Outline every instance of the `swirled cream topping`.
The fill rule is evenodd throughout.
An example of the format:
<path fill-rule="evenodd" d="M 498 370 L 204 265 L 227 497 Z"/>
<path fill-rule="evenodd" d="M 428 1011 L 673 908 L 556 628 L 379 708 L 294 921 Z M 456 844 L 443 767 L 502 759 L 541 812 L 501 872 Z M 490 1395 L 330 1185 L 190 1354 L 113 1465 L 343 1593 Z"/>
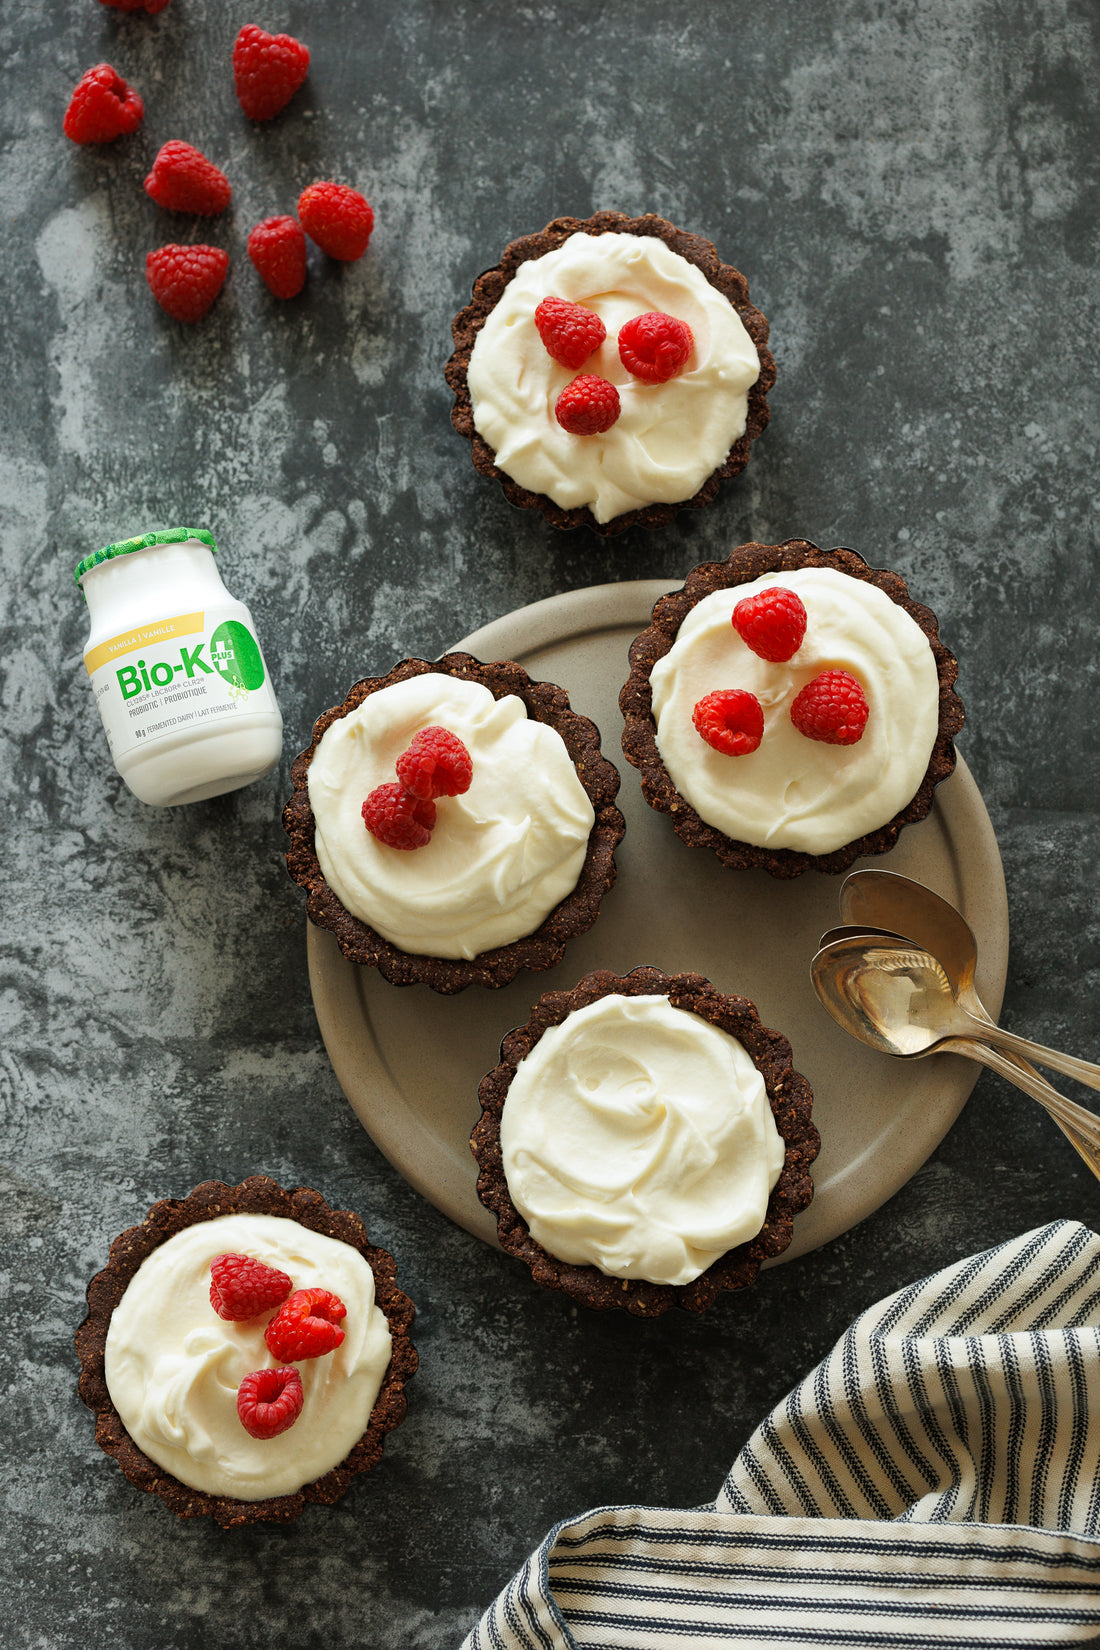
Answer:
<path fill-rule="evenodd" d="M 612 994 L 570 1014 L 562 1024 L 548 1030 L 519 1064 L 505 1100 L 501 1123 L 503 1161 L 509 1194 L 536 1239 L 549 1253 L 568 1263 L 594 1265 L 609 1275 L 672 1284 L 689 1283 L 728 1250 L 752 1238 L 764 1223 L 768 1198 L 783 1166 L 785 1148 L 774 1121 L 762 1077 L 739 1041 L 691 1012 L 674 1007 L 666 997 Z"/>
<path fill-rule="evenodd" d="M 700 601 L 683 620 L 673 647 L 653 668 L 651 676 L 658 751 L 674 784 L 703 820 L 735 839 L 755 845 L 825 854 L 888 822 L 915 795 L 925 774 L 938 731 L 938 671 L 928 639 L 908 613 L 875 585 L 829 568 L 805 567 L 718 591 Z M 806 738 L 790 722 L 790 706 L 802 687 L 826 669 L 844 669 L 859 681 L 870 707 L 865 732 L 857 744 L 841 747 Z M 802 646 L 787 663 L 771 664 L 751 651 L 731 626 L 734 605 L 770 585 L 781 585 L 799 594 L 808 614 Z M 749 755 L 730 758 L 709 747 L 692 725 L 693 706 L 710 691 L 745 688 L 759 699 L 765 718 L 761 745 Z"/>
<path fill-rule="evenodd" d="M 475 426 L 494 451 L 495 465 L 518 483 L 566 508 L 588 506 L 601 524 L 631 509 L 689 499 L 724 459 L 746 428 L 748 391 L 761 371 L 756 347 L 733 307 L 699 270 L 655 237 L 611 232 L 595 236 L 577 232 L 554 251 L 521 264 L 480 331 L 471 354 L 467 378 Z M 621 400 L 621 416 L 608 432 L 594 436 L 573 436 L 559 426 L 553 412 L 559 394 L 578 373 L 552 360 L 533 322 L 536 308 L 547 295 L 586 305 L 603 319 L 608 337 L 578 372 L 595 374 L 616 384 Z M 688 324 L 695 346 L 683 373 L 664 384 L 648 384 L 632 376 L 618 359 L 618 330 L 627 320 L 649 311 L 663 311 Z"/>
<path fill-rule="evenodd" d="M 553 728 L 528 718 L 524 703 L 513 694 L 498 700 L 481 684 L 432 672 L 380 689 L 325 731 L 309 769 L 309 799 L 316 822 L 316 851 L 324 876 L 346 909 L 405 952 L 466 960 L 530 934 L 579 881 L 595 814 L 561 737 Z M 412 851 L 385 846 L 366 830 L 361 815 L 362 802 L 377 785 L 394 781 L 395 763 L 418 731 L 433 724 L 445 727 L 462 739 L 472 757 L 473 779 L 464 795 L 438 798 L 436 824 L 428 845 Z"/>
<path fill-rule="evenodd" d="M 289 1494 L 341 1463 L 365 1431 L 392 1354 L 387 1318 L 376 1305 L 373 1272 L 363 1256 L 349 1245 L 280 1217 L 240 1213 L 198 1223 L 171 1237 L 144 1260 L 112 1315 L 106 1343 L 105 1372 L 110 1395 L 130 1437 L 159 1466 L 191 1488 L 250 1501 Z M 334 1292 L 346 1307 L 344 1342 L 331 1353 L 298 1363 L 305 1399 L 297 1421 L 285 1432 L 268 1440 L 253 1439 L 238 1419 L 236 1392 L 247 1373 L 279 1365 L 266 1348 L 263 1332 L 275 1309 L 249 1321 L 227 1322 L 209 1304 L 210 1262 L 223 1252 L 245 1254 L 288 1273 L 296 1289 L 322 1287 Z"/>

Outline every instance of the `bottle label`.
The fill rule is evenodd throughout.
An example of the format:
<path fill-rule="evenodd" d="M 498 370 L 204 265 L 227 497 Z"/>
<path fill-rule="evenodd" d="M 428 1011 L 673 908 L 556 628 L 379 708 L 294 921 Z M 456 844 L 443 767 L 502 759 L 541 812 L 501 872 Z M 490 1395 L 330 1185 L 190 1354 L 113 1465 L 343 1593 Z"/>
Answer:
<path fill-rule="evenodd" d="M 89 649 L 85 662 L 115 763 L 134 750 L 167 737 L 208 728 L 258 713 L 279 712 L 257 639 L 247 623 L 202 610 L 174 616 L 126 631 Z"/>

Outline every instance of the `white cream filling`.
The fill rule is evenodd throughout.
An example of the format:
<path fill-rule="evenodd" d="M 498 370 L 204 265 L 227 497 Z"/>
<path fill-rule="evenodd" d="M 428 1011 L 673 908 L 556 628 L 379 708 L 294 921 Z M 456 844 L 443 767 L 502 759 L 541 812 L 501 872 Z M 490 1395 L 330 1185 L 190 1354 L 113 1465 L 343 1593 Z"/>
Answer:
<path fill-rule="evenodd" d="M 530 934 L 578 883 L 596 815 L 558 732 L 529 718 L 522 700 L 512 694 L 499 700 L 483 685 L 433 672 L 379 690 L 326 730 L 309 768 L 309 799 L 316 823 L 316 850 L 323 875 L 346 909 L 405 952 L 466 960 Z M 437 724 L 458 735 L 470 752 L 474 773 L 465 794 L 437 799 L 437 820 L 429 844 L 416 850 L 395 849 L 378 841 L 364 828 L 361 803 L 376 786 L 395 780 L 395 763 L 419 730 Z"/>
<path fill-rule="evenodd" d="M 730 302 L 693 266 L 655 237 L 616 233 L 593 236 L 578 231 L 553 252 L 521 264 L 478 334 L 469 362 L 468 380 L 475 426 L 494 451 L 496 465 L 518 483 L 566 508 L 588 506 L 599 523 L 653 503 L 690 499 L 745 431 L 749 389 L 759 376 L 760 360 L 751 338 Z M 663 384 L 649 384 L 631 376 L 618 359 L 618 329 L 630 318 L 656 309 L 687 323 L 694 337 L 694 351 L 681 375 Z M 547 295 L 581 303 L 599 315 L 608 330 L 604 343 L 577 372 L 552 360 L 534 324 L 535 309 Z M 617 385 L 621 400 L 621 417 L 601 436 L 571 436 L 557 424 L 553 410 L 559 394 L 578 373 L 594 373 Z"/>
<path fill-rule="evenodd" d="M 392 1354 L 388 1321 L 376 1304 L 372 1269 L 356 1249 L 285 1218 L 241 1213 L 198 1223 L 169 1238 L 143 1262 L 112 1315 L 106 1343 L 105 1374 L 110 1395 L 130 1437 L 159 1466 L 191 1488 L 250 1501 L 289 1494 L 341 1463 L 365 1431 Z M 218 1317 L 209 1301 L 210 1261 L 222 1253 L 244 1253 L 289 1274 L 295 1289 L 323 1287 L 336 1294 L 347 1309 L 344 1341 L 334 1352 L 296 1364 L 302 1379 L 305 1403 L 295 1423 L 285 1432 L 268 1440 L 253 1439 L 238 1419 L 236 1393 L 246 1374 L 278 1365 L 264 1343 L 264 1331 L 276 1308 L 246 1322 L 228 1322 Z"/>
<path fill-rule="evenodd" d="M 566 1263 L 592 1264 L 612 1276 L 672 1284 L 689 1283 L 728 1250 L 754 1237 L 765 1221 L 768 1197 L 783 1167 L 785 1148 L 773 1118 L 763 1080 L 743 1046 L 735 1038 L 660 996 L 602 997 L 546 1032 L 517 1068 L 500 1119 L 503 1162 L 509 1193 L 538 1243 Z"/>
<path fill-rule="evenodd" d="M 658 751 L 676 788 L 704 820 L 732 838 L 755 845 L 825 854 L 888 822 L 913 798 L 924 776 L 938 732 L 938 671 L 928 639 L 907 612 L 876 586 L 830 568 L 805 567 L 718 591 L 700 601 L 684 619 L 672 649 L 654 666 L 651 676 Z M 861 683 L 870 709 L 860 742 L 843 748 L 804 737 L 791 723 L 789 711 L 796 694 L 814 677 L 828 669 L 845 669 Z M 733 629 L 730 617 L 737 602 L 775 584 L 794 590 L 807 608 L 807 629 L 802 645 L 789 662 L 772 664 L 753 653 Z M 764 736 L 758 749 L 747 756 L 729 757 L 712 749 L 691 723 L 694 704 L 713 691 L 738 688 L 754 693 L 764 709 Z"/>

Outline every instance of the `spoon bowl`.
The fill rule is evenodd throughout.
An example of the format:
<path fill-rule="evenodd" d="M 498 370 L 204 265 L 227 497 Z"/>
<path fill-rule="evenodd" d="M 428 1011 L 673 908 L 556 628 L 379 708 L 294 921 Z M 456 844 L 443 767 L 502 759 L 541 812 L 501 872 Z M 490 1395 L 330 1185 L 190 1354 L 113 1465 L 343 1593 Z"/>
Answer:
<path fill-rule="evenodd" d="M 907 939 L 882 933 L 871 937 L 859 932 L 831 941 L 816 953 L 811 965 L 811 979 L 818 997 L 839 1025 L 870 1046 L 900 1057 L 920 1057 L 948 1037 L 968 1035 L 973 1029 L 968 1015 L 957 1006 L 946 972 L 936 958 Z"/>
<path fill-rule="evenodd" d="M 993 1023 L 976 991 L 977 942 L 968 922 L 952 904 L 925 886 L 896 873 L 867 868 L 850 874 L 842 886 L 839 900 L 842 923 L 868 931 L 883 930 L 901 934 L 931 954 L 940 962 L 958 1001 L 975 1017 Z"/>

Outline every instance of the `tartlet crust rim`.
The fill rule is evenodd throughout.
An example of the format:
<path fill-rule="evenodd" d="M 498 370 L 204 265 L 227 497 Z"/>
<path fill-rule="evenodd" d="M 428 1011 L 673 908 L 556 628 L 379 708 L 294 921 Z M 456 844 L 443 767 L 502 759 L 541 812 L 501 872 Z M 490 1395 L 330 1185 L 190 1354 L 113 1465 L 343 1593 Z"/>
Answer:
<path fill-rule="evenodd" d="M 617 768 L 601 751 L 599 729 L 591 719 L 572 709 L 566 690 L 555 684 L 535 680 L 515 661 L 484 662 L 465 652 L 452 652 L 433 662 L 407 658 L 382 677 L 365 677 L 354 684 L 342 702 L 317 718 L 310 746 L 296 757 L 291 770 L 293 793 L 283 812 L 283 826 L 291 842 L 285 858 L 290 876 L 307 892 L 307 915 L 314 924 L 333 933 L 345 958 L 362 966 L 375 967 L 390 983 L 400 986 L 422 983 L 441 994 L 453 994 L 475 984 L 494 989 L 508 984 L 522 971 L 541 972 L 559 963 L 568 941 L 595 924 L 603 898 L 616 881 L 615 851 L 625 832 L 625 821 L 615 802 L 621 781 Z M 434 672 L 481 683 L 499 699 L 514 694 L 523 701 L 531 718 L 554 728 L 561 737 L 595 813 L 582 870 L 576 885 L 531 934 L 468 959 L 439 958 L 402 951 L 345 908 L 325 879 L 315 849 L 316 824 L 308 796 L 308 770 L 325 730 L 376 691 L 414 676 Z"/>
<path fill-rule="evenodd" d="M 408 1409 L 404 1388 L 417 1369 L 418 1355 L 409 1337 L 415 1311 L 412 1301 L 396 1284 L 396 1262 L 388 1252 L 370 1243 L 362 1220 L 351 1211 L 332 1209 L 318 1191 L 303 1187 L 285 1189 L 267 1175 L 255 1175 L 234 1186 L 214 1180 L 201 1183 L 182 1199 L 165 1198 L 152 1206 L 141 1223 L 122 1232 L 111 1244 L 108 1264 L 87 1285 L 87 1315 L 74 1336 L 81 1367 L 79 1397 L 96 1415 L 96 1441 L 136 1488 L 155 1494 L 180 1518 L 208 1516 L 225 1529 L 264 1522 L 287 1523 L 297 1519 L 309 1503 L 336 1504 L 356 1476 L 373 1468 L 382 1457 L 385 1435 L 400 1423 Z M 151 1460 L 130 1437 L 109 1394 L 104 1367 L 106 1341 L 112 1314 L 142 1262 L 165 1241 L 189 1227 L 227 1214 L 254 1213 L 284 1217 L 345 1243 L 362 1254 L 374 1273 L 377 1304 L 387 1318 L 391 1335 L 392 1355 L 365 1432 L 342 1462 L 293 1493 L 260 1500 L 243 1500 L 190 1488 Z"/>
<path fill-rule="evenodd" d="M 713 242 L 702 236 L 680 229 L 655 213 L 632 217 L 616 211 L 600 211 L 588 218 L 557 216 L 542 230 L 508 242 L 497 265 L 483 272 L 474 283 L 472 299 L 455 317 L 452 324 L 454 350 L 445 367 L 445 377 L 454 397 L 450 420 L 458 433 L 470 441 L 473 463 L 478 473 L 499 483 L 510 502 L 518 508 L 539 510 L 555 528 L 567 530 L 583 526 L 605 537 L 636 526 L 651 528 L 667 525 L 681 510 L 702 508 L 713 501 L 723 481 L 746 468 L 752 442 L 762 434 L 771 417 L 767 396 L 776 379 L 776 363 L 768 346 L 769 322 L 750 301 L 747 280 L 737 268 L 722 261 Z M 574 233 L 597 235 L 611 232 L 653 236 L 701 270 L 707 281 L 728 299 L 752 339 L 760 360 L 760 374 L 748 393 L 746 428 L 723 460 L 692 497 L 671 503 L 656 503 L 626 512 L 600 524 L 587 506 L 564 508 L 544 494 L 525 488 L 496 466 L 494 450 L 476 429 L 467 375 L 475 339 L 521 263 L 555 250 Z"/>
<path fill-rule="evenodd" d="M 682 587 L 661 597 L 653 608 L 650 625 L 634 639 L 629 651 L 630 674 L 619 695 L 624 723 L 621 746 L 627 761 L 639 770 L 642 792 L 651 808 L 669 815 L 676 832 L 686 844 L 711 849 L 723 865 L 735 869 L 761 868 L 777 879 L 791 879 L 811 870 L 833 875 L 846 871 L 858 857 L 881 855 L 894 847 L 904 826 L 923 820 L 931 810 L 936 787 L 954 771 L 957 758 L 953 741 L 964 720 L 963 704 L 955 690 L 958 662 L 940 639 L 936 614 L 910 596 L 905 578 L 891 570 L 874 568 L 857 552 L 843 546 L 825 551 L 806 539 L 791 539 L 775 545 L 753 541 L 737 547 L 725 561 L 701 564 L 691 571 Z M 760 847 L 732 838 L 703 820 L 670 779 L 657 747 L 650 675 L 654 664 L 670 650 L 685 616 L 703 597 L 771 573 L 793 570 L 806 566 L 829 567 L 878 587 L 913 618 L 926 637 L 935 659 L 939 686 L 939 726 L 928 765 L 914 797 L 892 819 L 831 852 L 818 855 L 791 849 Z"/>
<path fill-rule="evenodd" d="M 543 993 L 525 1024 L 510 1031 L 502 1042 L 499 1063 L 484 1077 L 479 1088 L 481 1115 L 471 1134 L 471 1149 L 478 1166 L 477 1192 L 482 1204 L 497 1217 L 498 1241 L 507 1252 L 525 1263 L 539 1286 L 560 1291 L 576 1303 L 597 1310 L 622 1308 L 637 1317 L 657 1318 L 674 1306 L 696 1313 L 706 1310 L 723 1291 L 737 1290 L 753 1283 L 763 1261 L 781 1254 L 791 1243 L 794 1218 L 814 1197 L 810 1168 L 820 1149 L 820 1137 L 811 1117 L 813 1094 L 807 1079 L 793 1068 L 791 1044 L 782 1033 L 762 1025 L 756 1006 L 748 998 L 721 991 L 699 973 L 668 974 L 653 966 L 641 966 L 622 976 L 603 969 L 586 974 L 571 990 Z M 610 994 L 667 996 L 674 1005 L 733 1035 L 746 1049 L 763 1078 L 776 1125 L 786 1144 L 785 1162 L 769 1199 L 764 1225 L 751 1240 L 727 1252 L 690 1284 L 674 1285 L 608 1276 L 593 1265 L 576 1265 L 559 1260 L 535 1240 L 507 1190 L 500 1139 L 501 1116 L 518 1065 L 550 1027 L 561 1024 L 570 1013 Z"/>

